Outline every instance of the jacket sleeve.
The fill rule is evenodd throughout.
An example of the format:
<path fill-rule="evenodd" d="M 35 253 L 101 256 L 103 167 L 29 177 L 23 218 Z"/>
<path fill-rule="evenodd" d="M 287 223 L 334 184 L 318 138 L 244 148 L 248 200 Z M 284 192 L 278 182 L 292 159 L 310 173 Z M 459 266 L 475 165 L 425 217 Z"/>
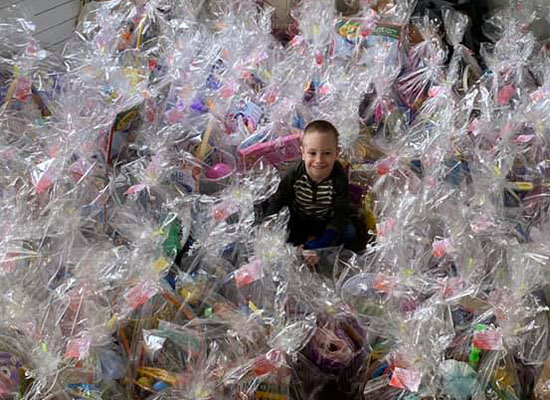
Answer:
<path fill-rule="evenodd" d="M 327 229 L 333 229 L 340 233 L 344 231 L 346 227 L 350 222 L 350 210 L 349 187 L 347 175 L 343 167 L 339 163 L 334 167 L 338 169 L 334 173 L 333 181 L 334 189 L 335 190 L 333 202 L 333 216 L 329 221 L 327 225 Z"/>
<path fill-rule="evenodd" d="M 285 206 L 289 207 L 292 203 L 294 196 L 294 192 L 293 188 L 295 171 L 294 168 L 292 168 L 284 174 L 282 178 L 276 193 L 269 198 L 265 214 L 265 216 L 269 216 L 277 213 Z"/>

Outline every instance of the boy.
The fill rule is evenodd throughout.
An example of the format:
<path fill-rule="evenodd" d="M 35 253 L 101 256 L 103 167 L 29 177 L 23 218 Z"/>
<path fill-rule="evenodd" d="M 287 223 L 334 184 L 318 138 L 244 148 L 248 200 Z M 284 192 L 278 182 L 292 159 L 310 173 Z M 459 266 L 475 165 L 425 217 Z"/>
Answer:
<path fill-rule="evenodd" d="M 301 141 L 301 148 L 302 159 L 290 168 L 284 175 L 277 191 L 268 202 L 266 215 L 271 215 L 279 212 L 282 207 L 288 206 L 290 210 L 289 233 L 289 242 L 306 250 L 312 250 L 342 243 L 344 231 L 351 225 L 349 215 L 349 197 L 348 180 L 343 167 L 337 160 L 339 151 L 338 146 L 338 131 L 331 123 L 321 120 L 317 120 L 308 124 L 304 130 Z"/>

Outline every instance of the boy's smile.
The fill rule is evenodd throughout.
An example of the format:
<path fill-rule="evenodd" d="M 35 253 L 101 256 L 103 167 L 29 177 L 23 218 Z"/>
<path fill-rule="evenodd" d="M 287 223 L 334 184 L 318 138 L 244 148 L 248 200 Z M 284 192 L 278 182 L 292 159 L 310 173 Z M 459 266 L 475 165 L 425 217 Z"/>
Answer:
<path fill-rule="evenodd" d="M 331 134 L 315 132 L 311 132 L 304 135 L 301 148 L 302 154 L 302 159 L 304 162 L 307 174 L 314 182 L 319 183 L 330 176 L 335 162 L 338 156 L 338 152 L 336 140 Z"/>

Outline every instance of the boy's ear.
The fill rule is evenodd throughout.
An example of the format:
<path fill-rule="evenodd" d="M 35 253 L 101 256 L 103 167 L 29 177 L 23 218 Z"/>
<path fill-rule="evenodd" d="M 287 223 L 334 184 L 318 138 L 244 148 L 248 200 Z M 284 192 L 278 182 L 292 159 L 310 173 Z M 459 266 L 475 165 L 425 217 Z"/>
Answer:
<path fill-rule="evenodd" d="M 302 145 L 300 145 L 300 149 L 301 155 L 302 160 L 304 160 L 305 155 L 304 154 L 304 149 Z"/>

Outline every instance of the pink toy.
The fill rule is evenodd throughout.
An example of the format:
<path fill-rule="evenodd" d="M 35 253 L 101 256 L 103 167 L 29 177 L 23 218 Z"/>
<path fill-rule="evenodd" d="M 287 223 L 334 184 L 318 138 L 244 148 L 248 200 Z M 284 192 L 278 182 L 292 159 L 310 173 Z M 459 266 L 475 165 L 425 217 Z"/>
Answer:
<path fill-rule="evenodd" d="M 247 168 L 251 166 L 259 159 L 263 157 L 271 164 L 275 165 L 282 162 L 294 160 L 300 158 L 300 143 L 301 133 L 293 133 L 268 142 L 255 144 L 244 149 L 239 150 L 238 154 L 239 158 L 239 165 L 243 168 Z"/>
<path fill-rule="evenodd" d="M 222 162 L 217 162 L 219 163 L 216 163 L 212 166 L 208 168 L 205 174 L 208 179 L 220 179 L 227 176 L 231 174 L 232 170 L 231 166 L 227 164 Z"/>

